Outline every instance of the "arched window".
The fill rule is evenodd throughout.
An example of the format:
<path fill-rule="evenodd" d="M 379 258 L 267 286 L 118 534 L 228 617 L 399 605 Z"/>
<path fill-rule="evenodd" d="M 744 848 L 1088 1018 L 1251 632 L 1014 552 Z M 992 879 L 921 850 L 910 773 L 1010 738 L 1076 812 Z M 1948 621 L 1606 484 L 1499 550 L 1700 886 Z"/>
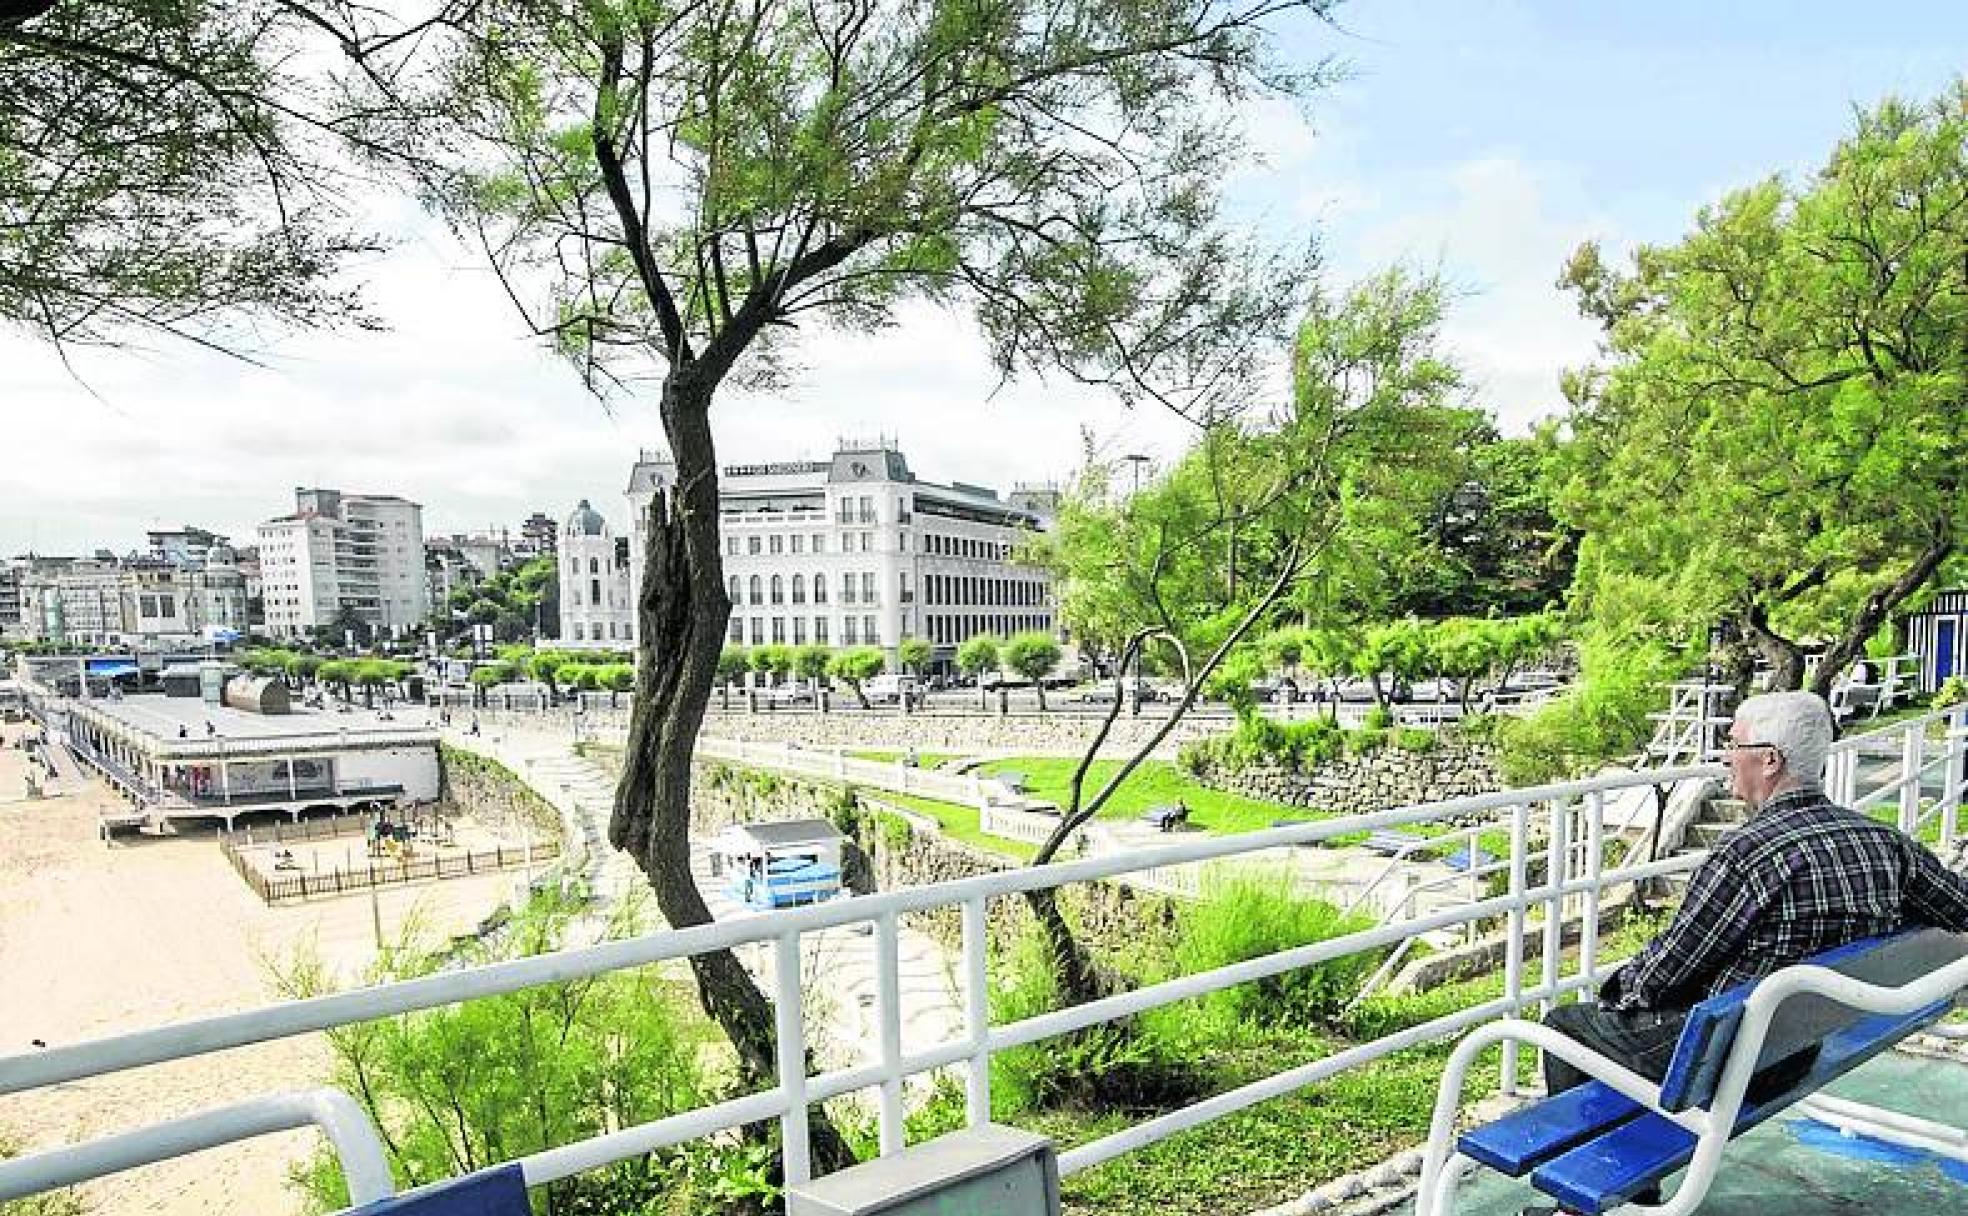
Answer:
<path fill-rule="evenodd" d="M 804 576 L 796 573 L 791 579 L 791 603 L 796 604 L 803 604 L 805 600 L 805 583 Z"/>
<path fill-rule="evenodd" d="M 779 604 L 783 602 L 784 586 L 782 575 L 774 574 L 771 578 L 770 595 L 772 604 Z"/>
<path fill-rule="evenodd" d="M 827 596 L 826 581 L 824 573 L 816 573 L 813 577 L 813 599 L 815 604 L 823 604 L 827 602 Z"/>
<path fill-rule="evenodd" d="M 763 586 L 761 577 L 755 574 L 749 577 L 749 602 L 755 605 L 761 603 L 763 598 L 762 591 Z"/>
<path fill-rule="evenodd" d="M 741 603 L 741 582 L 740 577 L 734 574 L 729 577 L 728 584 L 728 592 L 729 598 L 733 604 Z"/>
<path fill-rule="evenodd" d="M 598 558 L 590 556 L 589 561 L 589 574 L 599 574 L 599 565 Z"/>

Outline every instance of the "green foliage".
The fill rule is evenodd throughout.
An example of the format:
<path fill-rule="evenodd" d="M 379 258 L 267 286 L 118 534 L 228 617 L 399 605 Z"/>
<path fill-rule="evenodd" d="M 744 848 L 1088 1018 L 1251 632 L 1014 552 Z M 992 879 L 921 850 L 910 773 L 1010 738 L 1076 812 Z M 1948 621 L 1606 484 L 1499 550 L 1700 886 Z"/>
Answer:
<path fill-rule="evenodd" d="M 793 669 L 799 676 L 809 679 L 818 679 L 825 676 L 828 672 L 832 654 L 829 648 L 821 645 L 810 644 L 796 648 L 793 657 Z"/>
<path fill-rule="evenodd" d="M 1960 675 L 1952 675 L 1942 682 L 1934 694 L 1930 703 L 1932 708 L 1944 708 L 1968 701 L 1968 678 Z"/>
<path fill-rule="evenodd" d="M 1429 754 L 1437 749 L 1439 742 L 1436 732 L 1422 728 L 1400 727 L 1394 729 L 1391 736 L 1391 743 L 1400 750 L 1416 754 Z"/>
<path fill-rule="evenodd" d="M 81 1199 L 73 1189 L 61 1189 L 10 1201 L 0 1202 L 0 1216 L 85 1216 L 86 1210 Z M 20 1147 L 4 1137 L 0 1137 L 0 1161 L 20 1155 Z"/>
<path fill-rule="evenodd" d="M 886 666 L 886 657 L 880 649 L 871 646 L 833 652 L 829 660 L 827 674 L 850 684 L 858 695 L 862 695 L 861 685 L 865 681 L 883 672 Z"/>
<path fill-rule="evenodd" d="M 1174 974 L 1193 974 L 1336 938 L 1374 927 L 1370 918 L 1344 916 L 1332 904 L 1295 896 L 1289 873 L 1241 873 L 1212 885 L 1202 900 L 1181 905 L 1173 966 Z M 1204 1016 L 1264 1026 L 1324 1024 L 1337 1015 L 1386 952 L 1381 950 L 1358 952 L 1212 993 L 1196 1002 Z M 1186 1004 L 1167 1007 L 1150 1025 L 1191 1016 L 1196 1010 Z"/>
<path fill-rule="evenodd" d="M 483 688 L 510 682 L 516 679 L 518 674 L 517 670 L 513 665 L 501 661 L 483 664 L 474 668 L 470 675 L 470 682 L 475 686 Z"/>
<path fill-rule="evenodd" d="M 933 657 L 934 648 L 927 640 L 919 637 L 904 637 L 898 645 L 898 659 L 904 669 L 920 675 L 925 672 Z"/>
<path fill-rule="evenodd" d="M 1662 706 L 1665 687 L 1685 669 L 1687 661 L 1656 645 L 1625 649 L 1596 639 L 1583 647 L 1580 682 L 1527 718 L 1500 718 L 1493 724 L 1500 772 L 1510 784 L 1527 785 L 1568 778 L 1617 757 L 1634 753 L 1652 736 L 1653 723 L 1649 716 Z M 1471 729 L 1484 729 L 1473 722 L 1462 728 L 1469 738 Z"/>
<path fill-rule="evenodd" d="M 1007 640 L 1002 652 L 1004 665 L 1024 679 L 1036 682 L 1050 675 L 1061 659 L 1063 650 L 1052 635 L 1039 631 L 1029 631 L 1015 634 Z"/>
<path fill-rule="evenodd" d="M 1376 705 L 1363 716 L 1362 727 L 1369 730 L 1383 730 L 1391 726 L 1394 721 L 1393 711 L 1386 706 Z"/>
<path fill-rule="evenodd" d="M 749 653 L 749 663 L 753 671 L 778 677 L 784 677 L 793 671 L 795 660 L 794 650 L 784 645 L 773 644 L 754 647 Z"/>
<path fill-rule="evenodd" d="M 956 661 L 960 671 L 974 676 L 998 669 L 1000 662 L 1000 645 L 998 639 L 990 635 L 979 634 L 972 637 L 963 642 L 957 650 Z"/>
<path fill-rule="evenodd" d="M 400 1186 L 414 1186 L 467 1170 L 698 1107 L 714 1094 L 704 1026 L 690 1014 L 690 995 L 654 968 L 537 987 L 424 1012 L 346 1026 L 325 1033 L 334 1059 L 332 1082 L 357 1097 L 384 1134 L 389 1160 Z M 626 1192 L 648 1203 L 668 1185 L 667 1174 L 701 1173 L 699 1166 L 658 1156 L 653 1162 L 630 1161 L 555 1186 L 556 1199 L 570 1210 L 627 1211 L 641 1208 L 584 1206 Z M 543 893 L 514 919 L 496 947 L 479 941 L 466 949 L 466 964 L 535 955 L 557 948 L 577 908 Z M 332 1154 L 323 1151 L 297 1180 L 320 1210 L 347 1202 Z M 438 961 L 412 939 L 391 950 L 371 981 L 411 978 L 431 971 Z M 315 960 L 303 956 L 281 976 L 287 996 L 304 997 L 329 991 L 328 976 Z"/>
<path fill-rule="evenodd" d="M 721 650 L 717 665 L 716 673 L 718 681 L 730 683 L 751 669 L 750 654 L 742 647 L 733 647 L 727 646 Z"/>
<path fill-rule="evenodd" d="M 1558 514 L 1584 531 L 1574 604 L 1599 623 L 1616 621 L 1639 641 L 1677 648 L 1702 642 L 1711 623 L 1727 626 L 1732 667 L 1746 673 L 1751 642 L 1775 664 L 1784 685 L 1801 678 L 1801 637 L 1832 642 L 1817 679 L 1822 692 L 1894 612 L 1942 573 L 1942 559 L 1960 548 L 1968 498 L 1968 432 L 1960 428 L 1960 385 L 1968 376 L 1968 267 L 1959 255 L 1968 235 L 1968 87 L 1958 83 L 1929 104 L 1889 101 L 1856 116 L 1855 128 L 1817 172 L 1761 180 L 1700 211 L 1690 233 L 1673 246 L 1639 248 L 1627 272 L 1608 266 L 1594 245 L 1581 247 L 1564 273 L 1584 312 L 1604 325 L 1609 364 L 1571 378 L 1567 436 L 1552 452 Z"/>

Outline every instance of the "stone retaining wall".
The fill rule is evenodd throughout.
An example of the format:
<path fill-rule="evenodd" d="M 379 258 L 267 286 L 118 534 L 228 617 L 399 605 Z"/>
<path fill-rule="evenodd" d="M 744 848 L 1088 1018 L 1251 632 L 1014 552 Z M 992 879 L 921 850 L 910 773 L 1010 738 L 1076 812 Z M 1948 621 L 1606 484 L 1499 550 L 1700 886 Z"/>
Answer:
<path fill-rule="evenodd" d="M 1253 798 L 1347 814 L 1365 813 L 1411 804 L 1496 792 L 1506 787 L 1497 770 L 1494 748 L 1488 744 L 1453 738 L 1446 734 L 1437 737 L 1434 748 L 1426 752 L 1406 751 L 1390 744 L 1368 754 L 1329 761 L 1305 772 L 1273 764 L 1255 765 L 1232 771 L 1218 766 L 1209 767 L 1197 778 L 1208 787 Z"/>
<path fill-rule="evenodd" d="M 1026 713 L 1007 714 L 902 714 L 898 712 L 819 713 L 809 710 L 750 713 L 717 711 L 715 699 L 702 729 L 708 736 L 743 741 L 795 741 L 805 747 L 900 751 L 909 747 L 932 752 L 998 751 L 1042 755 L 1065 755 L 1081 753 L 1099 729 L 1100 719 L 1093 716 Z M 1164 720 L 1158 717 L 1135 718 L 1124 714 L 1115 722 L 1101 755 L 1127 755 L 1146 742 Z M 1182 743 L 1229 730 L 1234 724 L 1224 719 L 1204 720 L 1184 718 L 1157 749 L 1156 756 L 1172 760 Z"/>
<path fill-rule="evenodd" d="M 467 813 L 480 823 L 517 837 L 525 826 L 541 837 L 557 839 L 562 835 L 562 816 L 551 803 L 527 785 L 523 779 L 500 762 L 462 749 L 439 744 L 439 810 L 445 814 Z"/>

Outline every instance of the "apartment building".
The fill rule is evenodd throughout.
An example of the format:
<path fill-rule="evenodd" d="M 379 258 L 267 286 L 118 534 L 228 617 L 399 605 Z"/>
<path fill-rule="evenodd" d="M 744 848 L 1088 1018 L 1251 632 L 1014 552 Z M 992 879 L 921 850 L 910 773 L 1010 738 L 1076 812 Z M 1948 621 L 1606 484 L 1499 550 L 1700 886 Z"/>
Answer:
<path fill-rule="evenodd" d="M 345 618 L 363 622 L 377 635 L 396 636 L 421 626 L 430 611 L 421 505 L 396 496 L 355 494 L 330 489 L 296 488 L 296 511 L 261 524 L 257 536 L 267 632 L 288 639 Z"/>

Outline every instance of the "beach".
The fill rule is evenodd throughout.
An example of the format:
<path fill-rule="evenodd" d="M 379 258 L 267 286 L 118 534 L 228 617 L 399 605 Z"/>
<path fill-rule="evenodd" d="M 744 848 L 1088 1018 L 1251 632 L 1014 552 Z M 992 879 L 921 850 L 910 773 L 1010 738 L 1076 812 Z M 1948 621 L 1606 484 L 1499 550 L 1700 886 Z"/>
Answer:
<path fill-rule="evenodd" d="M 521 876 L 515 871 L 380 888 L 375 910 L 365 894 L 268 907 L 232 872 L 208 827 L 166 837 L 120 835 L 108 846 L 97 837 L 97 811 L 116 800 L 98 784 L 32 802 L 22 798 L 28 758 L 14 744 L 24 727 L 10 726 L 0 757 L 0 1055 L 35 1050 L 34 1039 L 53 1046 L 271 1003 L 280 997 L 274 973 L 310 949 L 340 977 L 359 977 L 375 956 L 375 912 L 388 939 L 414 918 L 439 937 L 468 931 L 506 896 Z M 26 1149 L 117 1132 L 260 1094 L 325 1085 L 331 1071 L 327 1046 L 317 1035 L 228 1051 L 0 1099 L 0 1134 Z M 174 1216 L 286 1216 L 302 1209 L 286 1175 L 321 1139 L 310 1131 L 267 1137 L 102 1179 L 81 1189 L 88 1212 Z"/>

